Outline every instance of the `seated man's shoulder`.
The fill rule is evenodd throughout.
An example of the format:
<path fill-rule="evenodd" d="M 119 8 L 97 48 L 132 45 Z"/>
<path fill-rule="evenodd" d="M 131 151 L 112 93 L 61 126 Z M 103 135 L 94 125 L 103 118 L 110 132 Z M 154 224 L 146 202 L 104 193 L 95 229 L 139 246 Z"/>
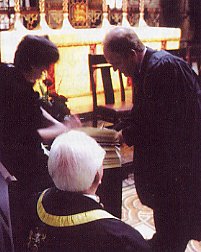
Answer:
<path fill-rule="evenodd" d="M 124 251 L 136 251 L 140 252 L 151 251 L 149 245 L 140 233 L 140 232 L 135 229 L 129 225 L 118 219 L 113 218 L 109 219 L 103 219 L 99 221 L 99 225 L 103 227 L 103 231 L 106 241 L 108 238 L 109 242 L 109 243 L 111 247 L 111 240 L 114 239 L 114 245 L 115 251 L 117 251 L 116 249 L 124 249 Z"/>

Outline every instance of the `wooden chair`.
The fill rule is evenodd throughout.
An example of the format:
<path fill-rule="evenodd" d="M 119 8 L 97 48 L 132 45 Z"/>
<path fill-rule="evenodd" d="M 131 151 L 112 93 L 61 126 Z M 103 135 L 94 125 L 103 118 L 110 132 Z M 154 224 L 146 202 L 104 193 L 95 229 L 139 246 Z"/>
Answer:
<path fill-rule="evenodd" d="M 198 45 L 194 45 L 190 46 L 183 48 L 168 50 L 167 51 L 174 55 L 182 58 L 190 64 L 192 68 L 197 74 L 200 78 L 201 76 L 201 47 Z"/>
<path fill-rule="evenodd" d="M 187 59 L 189 63 L 190 63 L 192 67 L 198 75 L 201 80 L 201 46 L 199 45 L 190 45 L 192 46 L 188 46 L 188 57 Z"/>
<path fill-rule="evenodd" d="M 107 63 L 106 59 L 105 59 L 104 55 L 100 54 L 96 55 L 89 54 L 88 59 L 90 79 L 93 101 L 93 126 L 97 128 L 97 120 L 101 120 L 115 124 L 121 119 L 128 116 L 129 112 L 132 107 L 132 103 L 133 99 L 132 94 L 130 98 L 126 98 L 125 92 L 122 75 L 119 71 L 118 74 L 118 78 L 120 94 L 120 98 L 115 100 L 115 95 L 113 83 L 114 81 L 111 75 L 113 69 L 111 65 Z M 103 88 L 105 99 L 105 105 L 99 105 L 97 101 L 97 78 L 98 70 L 101 74 Z"/>
<path fill-rule="evenodd" d="M 172 54 L 185 60 L 185 61 L 189 61 L 187 60 L 188 58 L 188 49 L 186 48 L 180 48 L 176 49 L 171 49 L 165 50 L 168 52 Z"/>

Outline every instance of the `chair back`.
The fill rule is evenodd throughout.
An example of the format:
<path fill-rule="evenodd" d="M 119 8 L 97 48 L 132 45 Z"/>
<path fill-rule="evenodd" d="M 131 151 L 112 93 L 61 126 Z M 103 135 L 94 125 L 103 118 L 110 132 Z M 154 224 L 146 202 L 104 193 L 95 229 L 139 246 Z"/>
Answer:
<path fill-rule="evenodd" d="M 88 56 L 88 60 L 90 77 L 90 81 L 93 99 L 93 108 L 97 107 L 97 92 L 96 87 L 97 89 L 96 74 L 96 70 L 100 68 L 103 86 L 103 89 L 105 97 L 105 104 L 114 104 L 115 102 L 114 90 L 113 83 L 111 75 L 111 68 L 112 68 L 111 64 L 107 63 L 106 59 L 105 59 L 104 55 L 100 54 L 96 55 L 90 54 Z M 124 88 L 122 75 L 119 71 L 118 73 L 120 87 L 121 99 L 121 101 L 125 101 L 125 90 Z"/>
<path fill-rule="evenodd" d="M 201 79 L 201 46 L 199 45 L 192 45 L 188 47 L 188 61 L 192 67 L 193 69 Z"/>
<path fill-rule="evenodd" d="M 185 60 L 186 61 L 190 64 L 192 68 L 197 74 L 199 76 L 201 75 L 200 71 L 201 65 L 201 47 L 197 45 L 192 45 L 194 46 L 190 46 L 183 48 L 168 50 L 167 51 L 174 55 L 179 57 Z"/>
<path fill-rule="evenodd" d="M 181 58 L 185 60 L 186 62 L 188 58 L 188 52 L 187 48 L 179 48 L 177 49 L 171 49 L 165 50 L 170 53 L 171 53 L 171 54 Z"/>

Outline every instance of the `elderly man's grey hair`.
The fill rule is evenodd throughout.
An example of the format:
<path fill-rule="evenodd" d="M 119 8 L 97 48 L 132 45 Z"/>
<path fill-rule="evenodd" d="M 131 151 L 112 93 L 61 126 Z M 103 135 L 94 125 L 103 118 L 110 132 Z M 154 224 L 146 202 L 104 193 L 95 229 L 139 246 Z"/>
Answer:
<path fill-rule="evenodd" d="M 51 176 L 56 187 L 61 190 L 66 191 L 82 192 L 90 188 L 95 178 L 97 171 L 102 168 L 103 162 L 105 155 L 105 151 L 94 139 L 83 132 L 75 130 L 72 130 L 67 133 L 62 134 L 57 137 L 54 141 L 51 147 L 49 155 L 48 165 L 48 169 L 50 176 Z"/>

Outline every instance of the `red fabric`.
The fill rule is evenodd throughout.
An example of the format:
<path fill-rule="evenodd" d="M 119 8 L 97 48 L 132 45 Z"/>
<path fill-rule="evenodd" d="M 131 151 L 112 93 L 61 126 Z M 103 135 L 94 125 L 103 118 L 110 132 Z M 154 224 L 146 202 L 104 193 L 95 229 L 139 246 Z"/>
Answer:
<path fill-rule="evenodd" d="M 52 83 L 53 84 L 49 87 L 48 88 L 48 89 L 50 93 L 55 92 L 56 92 L 55 87 L 55 77 L 54 64 L 51 64 L 47 72 L 47 79 L 51 81 Z"/>

